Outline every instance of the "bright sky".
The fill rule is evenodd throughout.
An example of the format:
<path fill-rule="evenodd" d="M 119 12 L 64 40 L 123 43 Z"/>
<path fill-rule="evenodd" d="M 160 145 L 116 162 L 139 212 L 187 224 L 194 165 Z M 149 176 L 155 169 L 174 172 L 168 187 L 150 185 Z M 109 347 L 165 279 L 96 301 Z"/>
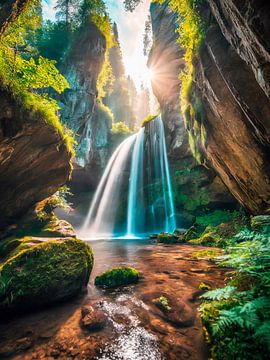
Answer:
<path fill-rule="evenodd" d="M 120 43 L 127 75 L 130 75 L 134 81 L 138 90 L 139 90 L 142 81 L 145 85 L 149 86 L 149 72 L 146 65 L 147 61 L 147 57 L 144 57 L 143 52 L 143 37 L 145 22 L 149 12 L 150 0 L 145 0 L 131 13 L 125 11 L 122 0 L 104 0 L 107 5 L 109 14 L 112 21 L 117 23 Z M 44 18 L 54 20 L 55 16 L 54 8 L 56 0 L 43 0 Z"/>

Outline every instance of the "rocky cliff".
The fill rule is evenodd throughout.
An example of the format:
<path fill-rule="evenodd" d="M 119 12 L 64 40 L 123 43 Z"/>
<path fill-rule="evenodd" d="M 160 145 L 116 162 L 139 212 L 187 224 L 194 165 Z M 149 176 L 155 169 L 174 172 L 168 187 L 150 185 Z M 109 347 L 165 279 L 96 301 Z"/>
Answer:
<path fill-rule="evenodd" d="M 154 75 L 152 82 L 153 91 L 159 102 L 163 121 L 165 126 L 166 138 L 171 167 L 171 172 L 175 193 L 174 199 L 178 216 L 178 225 L 188 226 L 192 223 L 194 216 L 199 213 L 204 209 L 211 209 L 223 207 L 228 208 L 234 207 L 235 203 L 231 195 L 215 172 L 208 168 L 204 167 L 197 163 L 192 154 L 190 149 L 188 135 L 184 122 L 182 113 L 180 107 L 180 95 L 181 83 L 179 79 L 180 72 L 184 69 L 185 65 L 183 58 L 183 51 L 177 42 L 177 38 L 176 27 L 178 23 L 177 16 L 168 6 L 168 0 L 162 5 L 156 3 L 152 3 L 150 8 L 153 33 L 153 45 L 149 55 L 148 66 L 153 71 Z"/>
<path fill-rule="evenodd" d="M 269 25 L 270 5 L 263 1 L 209 0 L 200 8 L 200 15 L 206 25 L 206 33 L 199 54 L 194 60 L 194 72 L 193 81 L 188 96 L 188 103 L 186 114 L 188 131 L 198 149 L 203 153 L 208 165 L 216 171 L 238 201 L 246 207 L 253 214 L 265 213 L 269 211 L 270 192 L 270 174 L 269 145 L 270 117 L 269 82 L 270 78 Z"/>
<path fill-rule="evenodd" d="M 26 109 L 22 102 L 7 90 L 0 87 L 0 200 L 0 229 L 6 226 L 8 223 L 13 222 L 23 215 L 35 204 L 39 201 L 51 195 L 68 180 L 71 170 L 71 154 L 68 149 L 63 136 L 56 127 L 46 121 L 41 111 L 32 109 Z"/>
<path fill-rule="evenodd" d="M 72 185 L 78 190 L 84 190 L 88 191 L 96 186 L 99 176 L 107 161 L 107 152 L 111 123 L 111 119 L 105 108 L 98 99 L 97 80 L 103 64 L 106 48 L 106 39 L 94 23 L 90 22 L 78 33 L 68 54 L 62 71 L 69 82 L 70 87 L 61 98 L 61 115 L 62 121 L 68 124 L 74 131 L 78 145 L 72 180 Z"/>

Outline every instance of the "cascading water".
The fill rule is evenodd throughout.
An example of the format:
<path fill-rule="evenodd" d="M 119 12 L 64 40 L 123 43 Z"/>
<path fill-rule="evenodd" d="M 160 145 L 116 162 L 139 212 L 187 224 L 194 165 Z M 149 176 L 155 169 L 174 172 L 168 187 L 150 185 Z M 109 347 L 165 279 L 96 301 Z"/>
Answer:
<path fill-rule="evenodd" d="M 107 166 L 96 191 L 87 216 L 82 228 L 82 233 L 92 237 L 111 237 L 113 233 L 116 214 L 116 209 L 119 202 L 120 192 L 123 179 L 124 170 L 133 144 L 135 140 L 135 135 L 132 135 L 123 141 L 117 148 L 113 154 Z"/>
<path fill-rule="evenodd" d="M 110 237 L 114 236 L 139 237 L 144 236 L 150 233 L 167 232 L 173 232 L 176 226 L 172 190 L 163 123 L 161 117 L 157 117 L 144 127 L 136 134 L 129 137 L 120 144 L 113 154 L 101 179 L 93 199 L 86 219 L 83 225 L 82 230 L 83 235 L 89 237 Z M 122 231 L 116 233 L 118 213 L 122 213 L 126 208 L 126 214 Z M 129 171 L 129 179 L 128 184 L 125 184 L 124 175 Z M 124 207 L 123 202 L 127 203 Z"/>
<path fill-rule="evenodd" d="M 143 126 L 140 130 L 136 136 L 136 140 L 133 151 L 129 183 L 128 200 L 127 223 L 127 237 L 136 236 L 137 233 L 142 231 L 144 220 L 144 199 L 143 188 L 144 152 L 144 133 L 145 129 Z"/>

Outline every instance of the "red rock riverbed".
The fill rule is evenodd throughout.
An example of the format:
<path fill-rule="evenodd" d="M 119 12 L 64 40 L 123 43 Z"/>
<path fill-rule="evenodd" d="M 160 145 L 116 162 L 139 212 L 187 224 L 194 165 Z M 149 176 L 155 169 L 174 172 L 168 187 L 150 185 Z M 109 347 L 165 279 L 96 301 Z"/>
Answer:
<path fill-rule="evenodd" d="M 155 245 L 143 240 L 99 240 L 90 242 L 95 255 L 95 263 L 88 287 L 88 291 L 79 297 L 66 303 L 1 322 L 0 329 L 0 359 L 65 359 L 148 360 L 180 360 L 184 359 L 199 360 L 207 359 L 208 355 L 203 336 L 202 326 L 198 310 L 200 303 L 200 295 L 199 284 L 203 282 L 213 287 L 224 286 L 225 271 L 209 261 L 195 258 L 192 254 L 206 248 L 183 245 Z M 93 283 L 95 276 L 111 267 L 121 265 L 133 266 L 141 272 L 142 276 L 139 283 L 113 290 L 99 290 L 94 287 Z M 106 322 L 103 328 L 99 330 L 90 331 L 81 326 L 81 310 L 83 306 L 92 308 L 105 316 Z M 161 296 L 167 297 L 171 310 L 165 312 L 157 305 L 156 301 Z"/>

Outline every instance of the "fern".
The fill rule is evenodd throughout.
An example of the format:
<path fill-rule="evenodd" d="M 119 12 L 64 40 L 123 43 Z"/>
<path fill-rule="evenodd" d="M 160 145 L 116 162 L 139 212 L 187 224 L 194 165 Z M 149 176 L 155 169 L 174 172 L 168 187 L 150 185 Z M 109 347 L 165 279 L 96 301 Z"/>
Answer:
<path fill-rule="evenodd" d="M 218 258 L 219 265 L 234 268 L 234 271 L 230 273 L 231 277 L 226 287 L 207 292 L 200 297 L 205 300 L 200 309 L 203 320 L 210 336 L 213 347 L 214 358 L 218 360 L 231 359 L 256 359 L 260 360 L 268 358 L 267 348 L 270 352 L 270 238 L 265 234 L 252 232 L 245 230 L 235 236 L 235 246 L 226 249 L 226 254 Z"/>
<path fill-rule="evenodd" d="M 210 300 L 215 301 L 226 300 L 232 298 L 234 294 L 235 295 L 237 291 L 237 287 L 227 285 L 229 286 L 223 287 L 225 288 L 220 288 L 210 291 L 207 292 L 202 295 L 201 294 L 201 298 Z"/>

